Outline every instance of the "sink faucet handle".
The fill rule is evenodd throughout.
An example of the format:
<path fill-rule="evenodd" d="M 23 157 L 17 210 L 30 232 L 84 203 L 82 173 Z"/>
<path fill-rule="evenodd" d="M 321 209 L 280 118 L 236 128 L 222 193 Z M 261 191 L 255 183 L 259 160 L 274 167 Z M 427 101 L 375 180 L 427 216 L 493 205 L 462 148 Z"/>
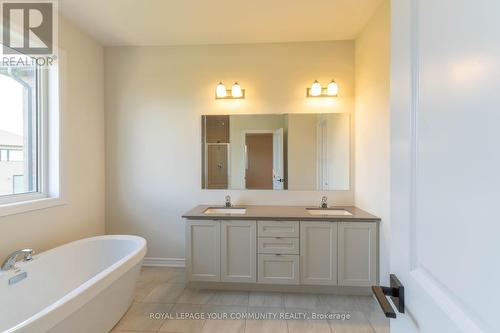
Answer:
<path fill-rule="evenodd" d="M 33 258 L 34 253 L 35 255 L 35 251 L 32 249 L 25 249 L 23 250 L 24 256 L 24 260 L 27 261 L 31 261 Z"/>
<path fill-rule="evenodd" d="M 328 204 L 327 200 L 328 200 L 326 196 L 323 196 L 322 199 L 321 208 L 328 208 Z"/>

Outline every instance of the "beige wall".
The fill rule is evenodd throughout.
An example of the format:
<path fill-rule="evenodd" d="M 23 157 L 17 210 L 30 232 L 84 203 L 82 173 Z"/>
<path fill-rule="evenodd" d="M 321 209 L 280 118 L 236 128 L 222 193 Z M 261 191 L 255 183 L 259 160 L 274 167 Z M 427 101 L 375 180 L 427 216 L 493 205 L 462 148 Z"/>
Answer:
<path fill-rule="evenodd" d="M 317 181 L 316 176 L 316 134 L 317 116 L 314 114 L 310 115 L 306 114 L 290 114 L 288 117 L 288 185 L 289 190 L 312 189 L 316 188 Z"/>
<path fill-rule="evenodd" d="M 328 150 L 330 154 L 329 159 L 329 188 L 338 189 L 348 189 L 351 181 L 351 142 L 350 138 L 351 128 L 350 114 L 331 114 L 323 116 L 328 120 Z"/>
<path fill-rule="evenodd" d="M 103 97 L 103 48 L 64 19 L 59 19 L 59 43 L 64 52 L 66 66 L 61 68 L 62 80 L 65 97 L 65 107 L 61 108 L 62 147 L 61 145 L 62 182 L 65 205 L 11 216 L 0 217 L 0 258 L 4 257 L 13 250 L 30 246 L 39 252 L 74 240 L 104 233 L 105 204 L 104 187 L 105 180 L 104 171 L 104 128 Z"/>
<path fill-rule="evenodd" d="M 317 176 L 318 170 L 317 134 L 318 130 L 317 126 L 320 121 L 326 121 L 327 127 L 327 141 L 328 159 L 327 163 L 328 185 L 330 189 L 348 190 L 350 185 L 351 161 L 351 126 L 349 113 L 332 113 L 328 114 L 291 114 L 288 118 L 288 171 L 290 176 L 288 179 L 289 189 L 294 190 L 298 190 L 319 188 Z"/>
<path fill-rule="evenodd" d="M 355 202 L 358 207 L 381 217 L 382 221 L 380 235 L 380 272 L 381 282 L 387 283 L 389 274 L 389 248 L 390 200 L 390 109 L 389 105 L 390 69 L 390 8 L 389 1 L 385 1 L 376 12 L 356 41 L 356 95 L 355 118 L 355 173 L 356 177 L 355 194 Z"/>
<path fill-rule="evenodd" d="M 352 112 L 354 105 L 354 41 L 333 42 L 167 47 L 118 47 L 105 49 L 105 74 L 107 161 L 107 218 L 106 227 L 108 233 L 128 233 L 142 235 L 148 240 L 148 257 L 184 258 L 184 224 L 181 215 L 197 204 L 221 204 L 226 194 L 232 195 L 234 203 L 242 204 L 319 204 L 322 195 L 326 194 L 333 203 L 353 204 L 353 193 L 349 191 L 327 192 L 304 191 L 298 192 L 201 190 L 201 158 L 200 115 L 205 114 L 219 114 Z M 339 83 L 340 95 L 337 99 L 305 98 L 305 90 L 315 78 L 326 84 L 333 78 Z M 236 79 L 246 91 L 246 100 L 214 100 L 215 84 L 221 80 L 229 87 Z"/>

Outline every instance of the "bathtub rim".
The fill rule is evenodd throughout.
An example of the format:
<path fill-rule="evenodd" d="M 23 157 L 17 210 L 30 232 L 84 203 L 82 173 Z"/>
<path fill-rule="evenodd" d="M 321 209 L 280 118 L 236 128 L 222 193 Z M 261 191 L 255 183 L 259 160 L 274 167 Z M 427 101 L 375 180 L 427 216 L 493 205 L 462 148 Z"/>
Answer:
<path fill-rule="evenodd" d="M 125 256 L 66 294 L 62 297 L 53 303 L 49 304 L 43 309 L 14 326 L 9 328 L 1 333 L 13 333 L 19 330 L 27 329 L 45 316 L 47 321 L 43 323 L 43 330 L 48 330 L 98 295 L 103 290 L 108 287 L 115 281 L 142 261 L 147 251 L 146 247 L 147 243 L 145 239 L 139 236 L 129 235 L 102 235 L 82 239 L 70 242 L 56 247 L 40 253 L 34 256 L 34 259 L 59 251 L 76 244 L 90 242 L 98 240 L 131 240 L 138 246 Z M 18 266 L 21 270 L 30 263 L 20 263 Z"/>

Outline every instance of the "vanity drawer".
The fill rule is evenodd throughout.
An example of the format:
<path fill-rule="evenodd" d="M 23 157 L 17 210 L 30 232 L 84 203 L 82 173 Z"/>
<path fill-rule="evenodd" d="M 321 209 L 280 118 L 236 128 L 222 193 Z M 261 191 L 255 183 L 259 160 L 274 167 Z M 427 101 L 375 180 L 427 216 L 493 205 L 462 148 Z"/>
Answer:
<path fill-rule="evenodd" d="M 258 254 L 258 283 L 271 284 L 299 284 L 299 255 L 264 254 Z"/>
<path fill-rule="evenodd" d="M 258 221 L 258 237 L 299 237 L 299 221 Z"/>
<path fill-rule="evenodd" d="M 299 238 L 294 238 L 272 237 L 258 237 L 258 253 L 263 254 L 300 254 L 299 245 Z"/>

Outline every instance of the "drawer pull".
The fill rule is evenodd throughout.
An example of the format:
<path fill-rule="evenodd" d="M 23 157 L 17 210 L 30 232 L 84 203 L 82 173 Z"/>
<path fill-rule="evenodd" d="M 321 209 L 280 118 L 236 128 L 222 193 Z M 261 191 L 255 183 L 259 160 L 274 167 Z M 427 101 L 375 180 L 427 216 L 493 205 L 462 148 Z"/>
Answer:
<path fill-rule="evenodd" d="M 274 237 L 277 239 L 281 239 L 281 237 Z"/>

